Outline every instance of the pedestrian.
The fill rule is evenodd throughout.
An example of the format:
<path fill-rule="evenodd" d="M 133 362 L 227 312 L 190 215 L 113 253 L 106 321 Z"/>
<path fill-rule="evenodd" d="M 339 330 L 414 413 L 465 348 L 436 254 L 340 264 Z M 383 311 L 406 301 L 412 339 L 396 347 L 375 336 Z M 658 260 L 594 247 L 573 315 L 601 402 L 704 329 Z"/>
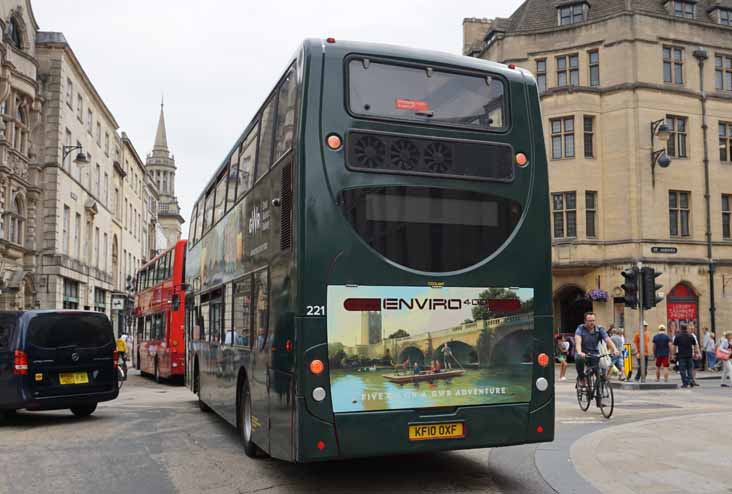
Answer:
<path fill-rule="evenodd" d="M 686 327 L 682 327 L 678 334 L 673 341 L 674 350 L 676 354 L 676 359 L 678 363 L 682 381 L 682 388 L 692 387 L 692 378 L 693 356 L 699 349 Z"/>
<path fill-rule="evenodd" d="M 718 351 L 718 357 L 722 357 L 720 359 L 722 367 L 721 386 L 724 387 L 730 387 L 732 384 L 732 359 L 730 358 L 732 355 L 732 332 L 726 332 L 720 340 L 717 351 Z M 725 383 L 725 379 L 729 380 L 729 384 Z"/>
<path fill-rule="evenodd" d="M 643 359 L 645 364 L 645 375 L 643 377 L 644 381 L 647 374 L 648 362 L 648 358 L 650 354 L 650 337 L 648 331 L 648 325 L 646 321 L 643 321 L 644 337 Z M 639 381 L 641 378 L 641 355 L 640 330 L 633 335 L 633 341 L 637 358 L 637 372 L 635 377 L 635 381 Z"/>
<path fill-rule="evenodd" d="M 598 346 L 600 341 L 604 341 L 610 349 L 613 355 L 617 355 L 619 352 L 603 327 L 596 324 L 596 315 L 592 312 L 586 312 L 584 318 L 584 323 L 579 325 L 575 333 L 575 343 L 577 351 L 575 361 L 579 386 L 586 386 L 586 381 L 584 375 L 585 364 L 598 365 L 592 360 L 599 360 L 599 355 Z"/>
<path fill-rule="evenodd" d="M 566 381 L 567 359 L 570 347 L 569 342 L 559 334 L 556 334 L 555 340 L 557 347 L 557 358 L 560 364 L 560 381 Z"/>
<path fill-rule="evenodd" d="M 696 328 L 695 324 L 692 320 L 688 325 L 688 329 L 689 335 L 693 338 L 695 345 L 696 350 L 692 357 L 692 362 L 693 362 L 691 374 L 692 374 L 692 386 L 700 386 L 696 381 L 696 374 L 698 369 L 701 368 L 702 360 L 701 347 L 699 344 L 698 339 L 696 333 Z"/>
<path fill-rule="evenodd" d="M 716 363 L 716 357 L 715 353 L 716 347 L 715 334 L 708 329 L 704 327 L 705 331 L 702 344 L 704 351 L 706 355 L 706 370 L 714 370 Z"/>
<path fill-rule="evenodd" d="M 660 381 L 661 368 L 663 368 L 664 381 L 668 383 L 669 375 L 669 358 L 671 351 L 671 339 L 666 333 L 666 327 L 663 325 L 659 325 L 657 334 L 653 336 L 652 344 L 653 354 L 655 358 L 656 370 L 656 382 Z"/>
<path fill-rule="evenodd" d="M 619 355 L 613 357 L 612 362 L 615 367 L 620 371 L 620 380 L 625 381 L 624 360 L 623 352 L 624 348 L 624 339 L 622 336 L 622 328 L 614 328 L 610 337 L 618 351 L 619 351 Z"/>

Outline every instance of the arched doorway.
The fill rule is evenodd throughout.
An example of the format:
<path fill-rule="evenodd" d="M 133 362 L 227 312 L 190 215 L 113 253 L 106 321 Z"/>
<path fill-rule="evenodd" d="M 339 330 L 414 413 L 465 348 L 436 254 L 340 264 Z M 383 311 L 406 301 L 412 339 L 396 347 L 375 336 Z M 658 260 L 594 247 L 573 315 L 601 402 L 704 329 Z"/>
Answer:
<path fill-rule="evenodd" d="M 586 291 L 575 285 L 571 285 L 560 289 L 556 296 L 556 300 L 558 301 L 560 317 L 559 319 L 561 332 L 569 332 L 573 333 L 579 325 L 583 323 L 585 313 L 593 310 L 593 306 L 592 302 L 586 295 Z"/>
<path fill-rule="evenodd" d="M 666 298 L 667 304 L 667 318 L 669 327 L 672 331 L 688 327 L 689 322 L 694 322 L 697 328 L 696 332 L 699 337 L 698 304 L 698 297 L 692 287 L 682 281 L 676 285 L 668 294 Z"/>

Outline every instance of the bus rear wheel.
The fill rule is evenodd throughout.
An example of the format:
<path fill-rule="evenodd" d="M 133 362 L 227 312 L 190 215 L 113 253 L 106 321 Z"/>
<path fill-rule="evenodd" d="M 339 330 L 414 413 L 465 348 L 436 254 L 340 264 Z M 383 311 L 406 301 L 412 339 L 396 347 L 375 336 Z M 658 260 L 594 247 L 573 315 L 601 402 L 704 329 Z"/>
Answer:
<path fill-rule="evenodd" d="M 200 379 L 198 367 L 197 363 L 195 367 L 194 380 L 194 393 L 196 394 L 199 408 L 202 412 L 209 412 L 210 408 L 201 400 L 200 391 Z"/>
<path fill-rule="evenodd" d="M 252 413 L 251 396 L 248 384 L 245 382 L 242 386 L 240 397 L 240 405 L 241 409 L 239 414 L 240 420 L 239 429 L 240 431 L 242 444 L 246 455 L 251 458 L 256 458 L 259 452 L 259 448 L 254 443 L 252 439 Z"/>

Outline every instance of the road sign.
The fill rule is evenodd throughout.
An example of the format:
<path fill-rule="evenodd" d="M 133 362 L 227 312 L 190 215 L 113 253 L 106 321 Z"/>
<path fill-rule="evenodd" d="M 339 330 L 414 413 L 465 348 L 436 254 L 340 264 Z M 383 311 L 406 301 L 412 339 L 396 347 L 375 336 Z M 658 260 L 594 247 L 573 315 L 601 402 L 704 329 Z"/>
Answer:
<path fill-rule="evenodd" d="M 650 249 L 652 253 L 661 254 L 676 254 L 679 250 L 675 247 L 654 246 Z"/>

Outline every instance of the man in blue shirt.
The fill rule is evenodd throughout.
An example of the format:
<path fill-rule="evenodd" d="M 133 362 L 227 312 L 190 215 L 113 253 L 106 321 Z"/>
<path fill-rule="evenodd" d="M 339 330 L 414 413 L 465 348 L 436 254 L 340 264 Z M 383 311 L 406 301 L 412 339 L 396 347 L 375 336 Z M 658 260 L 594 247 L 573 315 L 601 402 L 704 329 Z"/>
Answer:
<path fill-rule="evenodd" d="M 653 338 L 652 343 L 653 353 L 656 360 L 656 381 L 660 381 L 661 368 L 663 368 L 664 377 L 664 381 L 668 382 L 669 376 L 669 358 L 671 351 L 671 338 L 666 333 L 666 327 L 663 325 L 659 325 L 657 334 Z"/>
<path fill-rule="evenodd" d="M 584 369 L 589 357 L 596 357 L 599 355 L 598 348 L 600 341 L 604 341 L 615 356 L 619 355 L 619 351 L 614 344 L 603 327 L 596 325 L 596 315 L 590 311 L 584 314 L 584 324 L 579 325 L 575 333 L 576 353 L 575 360 L 577 372 L 579 377 L 584 383 Z"/>

